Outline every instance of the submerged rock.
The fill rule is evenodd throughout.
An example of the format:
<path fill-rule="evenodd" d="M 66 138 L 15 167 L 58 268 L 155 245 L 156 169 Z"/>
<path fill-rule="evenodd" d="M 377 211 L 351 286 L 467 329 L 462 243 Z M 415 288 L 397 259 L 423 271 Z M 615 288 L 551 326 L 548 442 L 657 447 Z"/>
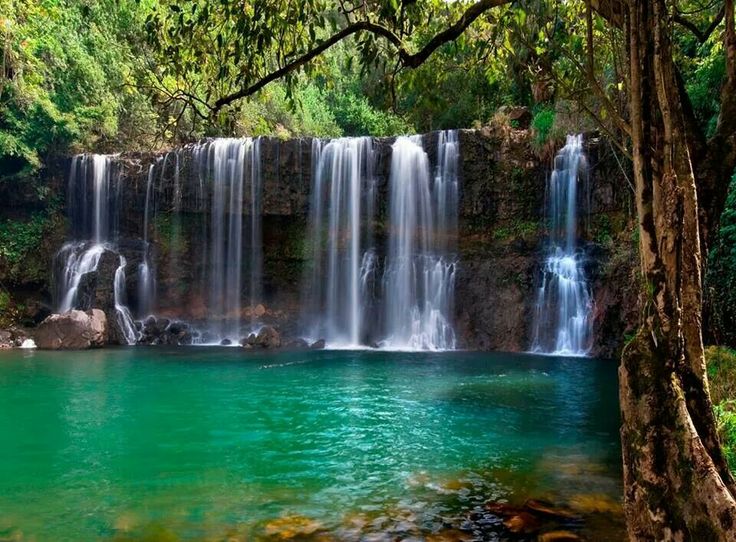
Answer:
<path fill-rule="evenodd" d="M 575 511 L 586 514 L 597 513 L 616 515 L 622 515 L 623 511 L 621 503 L 608 496 L 601 494 L 582 494 L 573 496 L 570 500 L 570 505 Z"/>
<path fill-rule="evenodd" d="M 293 516 L 287 516 L 270 521 L 265 526 L 265 534 L 269 539 L 278 540 L 303 540 L 307 538 L 311 540 L 312 536 L 323 530 L 323 526 L 317 521 L 307 517 L 295 515 Z"/>
<path fill-rule="evenodd" d="M 561 531 L 551 531 L 546 533 L 540 534 L 538 538 L 538 542 L 577 542 L 583 540 L 577 535 L 569 531 Z"/>
<path fill-rule="evenodd" d="M 74 310 L 61 314 L 53 314 L 44 320 L 35 331 L 34 339 L 39 349 L 84 349 L 102 346 L 107 343 L 108 334 L 107 319 L 104 312 L 98 309 L 93 309 L 86 311 Z"/>
<path fill-rule="evenodd" d="M 426 536 L 426 542 L 472 542 L 474 539 L 473 534 L 456 529 L 444 529 L 436 533 L 433 533 Z"/>
<path fill-rule="evenodd" d="M 529 512 L 520 512 L 520 513 L 512 516 L 504 520 L 503 524 L 510 532 L 518 534 L 528 534 L 536 532 L 540 529 L 541 525 L 539 519 Z"/>
<path fill-rule="evenodd" d="M 551 503 L 542 500 L 534 499 L 528 499 L 525 504 L 524 507 L 528 510 L 538 515 L 547 516 L 554 519 L 564 520 L 573 519 L 577 516 L 572 511 L 558 507 Z"/>

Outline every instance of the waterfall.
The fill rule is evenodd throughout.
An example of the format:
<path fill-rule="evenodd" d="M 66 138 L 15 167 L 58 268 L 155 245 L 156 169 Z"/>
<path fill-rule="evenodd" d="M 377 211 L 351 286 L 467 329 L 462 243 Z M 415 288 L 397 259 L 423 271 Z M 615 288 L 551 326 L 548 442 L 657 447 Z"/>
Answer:
<path fill-rule="evenodd" d="M 121 254 L 119 257 L 119 265 L 115 272 L 114 279 L 114 302 L 118 326 L 126 343 L 131 345 L 136 343 L 138 333 L 135 327 L 132 316 L 130 311 L 125 303 L 125 274 L 126 260 Z"/>
<path fill-rule="evenodd" d="M 152 273 L 150 257 L 149 230 L 149 224 L 151 213 L 153 209 L 153 189 L 155 166 L 151 164 L 148 171 L 145 200 L 144 211 L 143 242 L 143 256 L 141 262 L 138 267 L 138 316 L 143 317 L 151 313 L 155 291 L 155 273 Z"/>
<path fill-rule="evenodd" d="M 314 140 L 312 146 L 312 187 L 309 218 L 310 266 L 305 276 L 304 327 L 309 338 L 324 338 L 330 347 L 352 348 L 373 345 L 388 349 L 441 350 L 454 348 L 456 341 L 451 319 L 456 264 L 454 255 L 457 225 L 459 147 L 456 131 L 438 133 L 436 167 L 432 168 L 420 136 L 398 138 L 393 146 L 388 183 L 389 208 L 385 228 L 376 228 L 378 189 L 376 155 L 372 138 L 344 138 L 328 141 Z M 385 244 L 378 238 L 387 235 Z"/>
<path fill-rule="evenodd" d="M 97 270 L 103 254 L 107 251 L 113 251 L 117 224 L 118 194 L 113 185 L 113 157 L 109 155 L 78 155 L 72 158 L 68 188 L 68 213 L 73 240 L 65 243 L 55 256 L 55 286 L 56 308 L 57 312 L 66 312 L 76 307 L 79 302 L 79 285 L 84 275 Z M 134 344 L 138 338 L 130 312 L 125 304 L 125 259 L 120 255 L 120 265 L 114 275 L 114 303 L 119 327 L 123 335 L 123 340 L 129 344 Z M 90 205 L 89 191 L 92 195 Z"/>
<path fill-rule="evenodd" d="M 581 135 L 569 135 L 566 144 L 555 157 L 554 169 L 548 180 L 548 195 L 549 243 L 535 310 L 532 351 L 564 355 L 584 356 L 590 351 L 592 334 L 591 325 L 592 299 L 583 268 L 583 253 L 577 248 L 578 208 L 578 187 L 587 174 L 587 164 L 583 149 Z"/>
<path fill-rule="evenodd" d="M 206 300 L 209 331 L 219 339 L 227 339 L 235 343 L 241 339 L 243 255 L 243 204 L 246 193 L 250 202 L 247 262 L 249 266 L 249 297 L 251 308 L 260 302 L 262 265 L 262 235 L 261 226 L 262 204 L 261 200 L 262 186 L 260 156 L 260 139 L 221 138 L 196 146 L 192 154 L 202 183 L 209 181 L 211 189 L 210 199 L 208 247 L 202 253 L 206 284 Z M 252 319 L 251 327 L 256 324 Z"/>
<path fill-rule="evenodd" d="M 457 133 L 441 133 L 438 151 L 438 165 L 433 180 L 431 175 L 429 161 L 419 136 L 398 138 L 393 146 L 389 184 L 390 198 L 388 251 L 383 280 L 386 334 L 381 346 L 394 349 L 445 350 L 455 348 L 455 336 L 451 321 L 451 314 L 456 264 L 454 258 L 447 250 L 454 236 L 450 228 L 456 228 L 457 216 Z"/>
<path fill-rule="evenodd" d="M 80 281 L 85 274 L 96 270 L 110 234 L 114 229 L 112 222 L 116 217 L 114 205 L 110 198 L 115 194 L 110 192 L 112 156 L 106 155 L 94 155 L 84 154 L 74 156 L 71 161 L 67 192 L 68 197 L 67 210 L 73 238 L 62 246 L 55 256 L 54 268 L 55 304 L 57 312 L 66 312 L 76 307 Z"/>
<path fill-rule="evenodd" d="M 307 318 L 313 321 L 308 334 L 314 337 L 323 337 L 333 346 L 355 347 L 363 344 L 365 308 L 363 297 L 367 286 L 367 267 L 371 262 L 369 242 L 371 237 L 362 233 L 363 226 L 368 227 L 372 221 L 374 190 L 373 168 L 374 162 L 372 138 L 367 137 L 355 138 L 343 138 L 325 142 L 314 140 L 312 149 L 313 181 L 310 210 L 311 273 L 306 285 L 308 293 Z"/>
<path fill-rule="evenodd" d="M 79 284 L 83 275 L 96 270 L 101 256 L 105 249 L 103 245 L 96 244 L 90 245 L 84 242 L 70 242 L 64 244 L 55 256 L 55 260 L 61 263 L 61 272 L 55 277 L 56 297 L 56 311 L 60 313 L 66 312 L 74 308 Z"/>
<path fill-rule="evenodd" d="M 262 164 L 261 138 L 216 138 L 174 150 L 155 160 L 137 175 L 138 162 L 105 155 L 79 155 L 71 161 L 68 197 L 71 238 L 57 253 L 55 301 L 59 310 L 101 304 L 121 341 L 133 342 L 139 333 L 154 341 L 158 323 L 184 319 L 190 332 L 187 340 L 206 344 L 238 341 L 267 322 L 285 326 L 279 291 L 273 297 L 275 309 L 263 311 L 263 186 L 265 170 L 277 196 L 284 195 L 290 208 L 300 203 L 292 197 L 302 189 L 295 180 L 281 179 L 279 169 L 291 160 L 301 165 L 302 153 L 286 146 L 282 155 L 277 142 L 263 149 L 272 163 Z M 303 272 L 302 333 L 311 339 L 325 338 L 330 347 L 381 347 L 389 349 L 441 350 L 455 348 L 456 340 L 452 322 L 458 212 L 459 141 L 456 131 L 445 131 L 426 136 L 400 137 L 389 143 L 366 136 L 312 141 L 311 186 L 307 232 L 307 263 Z M 292 265 L 294 247 L 288 246 L 282 261 L 278 254 L 273 265 Z M 267 201 L 276 222 L 281 219 L 280 202 Z M 147 321 L 135 325 L 126 297 L 137 318 Z M 119 222 L 127 237 L 119 237 Z"/>

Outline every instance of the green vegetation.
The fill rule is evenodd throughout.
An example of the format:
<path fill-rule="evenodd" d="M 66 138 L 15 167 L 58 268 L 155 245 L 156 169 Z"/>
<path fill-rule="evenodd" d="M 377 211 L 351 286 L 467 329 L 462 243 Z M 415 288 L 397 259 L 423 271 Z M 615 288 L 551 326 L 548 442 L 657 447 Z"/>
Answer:
<path fill-rule="evenodd" d="M 0 97 L 0 181 L 34 175 L 50 153 L 67 153 L 73 150 L 151 148 L 214 134 L 302 136 L 379 135 L 486 124 L 501 104 L 525 105 L 532 109 L 535 140 L 539 147 L 568 128 L 578 128 L 589 110 L 604 124 L 612 124 L 597 93 L 592 92 L 580 67 L 585 61 L 585 2 L 539 3 L 525 7 L 503 6 L 489 12 L 451 42 L 440 45 L 422 64 L 410 70 L 395 64 L 395 51 L 382 36 L 358 32 L 273 82 L 212 112 L 218 100 L 246 88 L 362 17 L 375 21 L 402 39 L 407 50 L 417 51 L 466 9 L 469 3 L 428 0 L 408 3 L 382 0 L 360 8 L 370 12 L 359 15 L 354 5 L 315 0 L 295 4 L 269 0 L 245 6 L 235 0 L 86 0 L 0 1 L 0 41 L 3 51 Z M 684 28 L 675 33 L 684 80 L 699 122 L 711 133 L 718 115 L 720 87 L 725 76 L 725 56 L 717 31 L 702 43 Z M 593 18 L 594 62 L 604 68 L 599 83 L 612 101 L 624 98 L 625 79 L 620 68 L 620 48 L 599 17 Z M 712 14 L 701 7 L 693 12 L 703 27 Z"/>
<path fill-rule="evenodd" d="M 535 132 L 535 143 L 540 147 L 549 140 L 555 121 L 555 110 L 548 107 L 541 107 L 534 115 L 532 122 L 532 127 Z"/>
<path fill-rule="evenodd" d="M 51 224 L 51 219 L 48 215 L 40 213 L 31 214 L 30 220 L 24 222 L 8 220 L 0 223 L 0 257 L 6 265 L 14 266 L 20 264 L 31 252 L 39 247 Z"/>
<path fill-rule="evenodd" d="M 45 260 L 45 256 L 49 251 L 44 249 L 44 244 L 48 242 L 61 227 L 59 215 L 55 211 L 48 212 L 44 211 L 31 214 L 27 220 L 9 219 L 0 222 L 0 275 L 3 281 L 14 283 L 41 281 L 45 280 L 47 275 L 49 262 Z"/>
<path fill-rule="evenodd" d="M 142 37 L 139 31 L 146 3 L 140 4 L 132 0 L 100 0 L 84 3 L 71 0 L 42 0 L 34 3 L 21 0 L 1 0 L 0 5 L 0 41 L 3 45 L 2 79 L 0 86 L 0 182 L 31 175 L 38 171 L 45 156 L 53 152 L 65 152 L 72 148 L 93 147 L 105 142 L 111 144 L 124 141 L 133 133 L 139 138 L 156 123 L 154 112 L 139 88 L 144 84 L 138 67 L 146 64 L 145 51 L 138 47 Z"/>
<path fill-rule="evenodd" d="M 706 297 L 710 305 L 709 331 L 716 342 L 736 348 L 736 175 L 732 178 L 730 188 L 725 207 L 721 217 L 719 232 L 715 243 L 710 252 L 707 273 L 705 282 L 706 288 Z"/>
<path fill-rule="evenodd" d="M 538 222 L 530 221 L 517 220 L 493 230 L 493 236 L 494 240 L 504 242 L 511 241 L 517 239 L 526 239 L 537 234 L 540 226 Z"/>
<path fill-rule="evenodd" d="M 717 420 L 719 433 L 725 454 L 732 470 L 736 473 L 736 351 L 725 347 L 710 346 L 706 350 L 707 366 L 711 397 L 714 405 L 714 410 Z"/>

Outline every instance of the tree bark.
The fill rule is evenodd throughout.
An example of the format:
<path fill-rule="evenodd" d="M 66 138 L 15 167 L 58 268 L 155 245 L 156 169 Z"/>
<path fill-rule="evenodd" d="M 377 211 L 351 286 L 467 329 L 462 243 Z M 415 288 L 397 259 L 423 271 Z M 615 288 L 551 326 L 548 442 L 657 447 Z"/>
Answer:
<path fill-rule="evenodd" d="M 642 272 L 647 298 L 642 329 L 624 351 L 619 371 L 626 516 L 630 540 L 736 541 L 736 486 L 721 451 L 709 396 L 702 339 L 702 282 L 701 237 L 696 176 L 698 154 L 688 128 L 688 115 L 679 92 L 679 83 L 670 41 L 672 19 L 666 0 L 630 0 L 625 23 L 630 55 L 632 140 Z"/>

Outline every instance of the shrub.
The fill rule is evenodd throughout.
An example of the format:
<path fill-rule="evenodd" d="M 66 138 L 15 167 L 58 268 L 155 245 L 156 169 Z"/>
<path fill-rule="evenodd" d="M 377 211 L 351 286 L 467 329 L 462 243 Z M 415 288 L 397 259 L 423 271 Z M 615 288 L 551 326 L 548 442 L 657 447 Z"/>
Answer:
<path fill-rule="evenodd" d="M 541 147 L 547 142 L 550 137 L 555 121 L 556 115 L 554 109 L 543 107 L 535 112 L 532 121 L 532 127 L 535 133 L 535 143 Z"/>
<path fill-rule="evenodd" d="M 711 396 L 714 406 L 714 413 L 716 417 L 717 427 L 725 455 L 732 470 L 736 471 L 736 351 L 725 347 L 710 346 L 706 350 L 707 369 L 710 387 Z"/>
<path fill-rule="evenodd" d="M 717 343 L 736 347 L 736 174 L 732 179 L 724 210 L 721 216 L 720 227 L 716 240 L 708 256 L 708 267 L 705 280 L 705 290 L 708 313 L 708 331 Z"/>

